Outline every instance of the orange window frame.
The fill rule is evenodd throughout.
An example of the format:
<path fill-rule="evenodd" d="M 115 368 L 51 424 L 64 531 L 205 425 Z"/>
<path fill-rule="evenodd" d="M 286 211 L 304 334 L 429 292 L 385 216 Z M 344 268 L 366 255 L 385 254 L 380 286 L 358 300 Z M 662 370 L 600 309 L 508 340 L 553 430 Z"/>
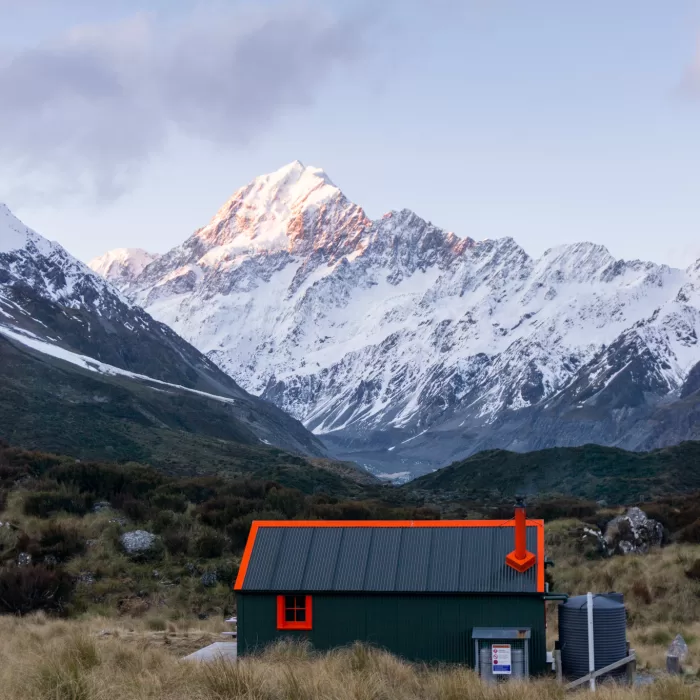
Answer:
<path fill-rule="evenodd" d="M 308 595 L 303 596 L 295 595 L 277 595 L 277 629 L 284 630 L 312 630 L 312 596 Z M 288 621 L 286 618 L 286 610 L 293 609 L 298 610 L 303 609 L 305 613 L 303 621 Z M 287 606 L 286 601 L 288 597 L 297 600 L 304 597 L 304 608 L 300 608 L 296 606 Z"/>

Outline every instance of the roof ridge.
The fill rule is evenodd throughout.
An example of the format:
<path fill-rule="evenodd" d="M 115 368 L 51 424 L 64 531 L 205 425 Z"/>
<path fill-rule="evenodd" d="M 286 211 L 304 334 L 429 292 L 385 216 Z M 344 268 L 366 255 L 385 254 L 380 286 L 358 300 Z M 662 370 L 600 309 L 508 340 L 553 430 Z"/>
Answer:
<path fill-rule="evenodd" d="M 335 527 L 340 528 L 363 527 L 400 527 L 404 528 L 425 527 L 445 528 L 450 527 L 458 528 L 487 527 L 497 528 L 510 526 L 514 525 L 514 518 L 509 519 L 475 520 L 386 520 L 382 521 L 362 520 L 289 520 L 255 521 L 259 527 L 305 528 Z M 527 518 L 526 523 L 527 527 L 538 527 L 544 524 L 543 519 L 535 519 Z"/>

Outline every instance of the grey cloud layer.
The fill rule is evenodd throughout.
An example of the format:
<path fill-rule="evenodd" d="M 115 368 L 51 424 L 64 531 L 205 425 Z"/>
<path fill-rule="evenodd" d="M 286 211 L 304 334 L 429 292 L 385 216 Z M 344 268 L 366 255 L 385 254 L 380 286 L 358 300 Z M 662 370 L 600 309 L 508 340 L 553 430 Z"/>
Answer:
<path fill-rule="evenodd" d="M 224 144 L 245 144 L 287 109 L 308 103 L 336 65 L 353 59 L 360 51 L 367 19 L 356 16 L 332 19 L 311 5 L 221 17 L 215 22 L 195 21 L 175 31 L 161 32 L 146 17 L 138 17 L 123 24 L 77 29 L 50 46 L 41 46 L 13 54 L 0 54 L 0 162 L 18 175 L 49 174 L 53 184 L 67 191 L 85 191 L 99 198 L 114 198 L 133 182 L 135 172 L 154 153 L 163 148 L 171 129 Z"/>

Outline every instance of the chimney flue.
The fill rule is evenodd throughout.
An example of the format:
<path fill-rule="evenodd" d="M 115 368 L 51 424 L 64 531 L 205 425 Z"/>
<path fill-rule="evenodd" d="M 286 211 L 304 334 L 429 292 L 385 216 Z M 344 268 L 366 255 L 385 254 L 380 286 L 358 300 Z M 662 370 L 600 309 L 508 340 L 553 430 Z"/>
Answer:
<path fill-rule="evenodd" d="M 528 570 L 535 564 L 536 558 L 534 554 L 527 551 L 527 524 L 525 506 L 522 498 L 516 499 L 514 521 L 515 548 L 511 553 L 506 556 L 506 564 L 520 573 L 524 573 Z"/>

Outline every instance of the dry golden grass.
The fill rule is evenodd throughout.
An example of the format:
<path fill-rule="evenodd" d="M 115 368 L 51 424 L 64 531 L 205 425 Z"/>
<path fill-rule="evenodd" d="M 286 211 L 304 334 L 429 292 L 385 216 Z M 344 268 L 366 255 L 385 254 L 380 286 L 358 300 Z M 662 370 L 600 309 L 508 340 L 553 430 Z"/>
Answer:
<path fill-rule="evenodd" d="M 641 555 L 616 556 L 605 559 L 588 560 L 583 557 L 572 534 L 580 529 L 583 524 L 572 519 L 549 523 L 546 530 L 548 555 L 554 559 L 556 565 L 551 571 L 555 590 L 577 595 L 589 591 L 600 592 L 615 591 L 623 593 L 628 614 L 628 638 L 637 655 L 640 668 L 664 669 L 666 651 L 673 638 L 680 633 L 688 644 L 690 653 L 687 665 L 692 669 L 700 669 L 700 582 L 685 575 L 700 558 L 700 545 L 676 544 Z M 549 608 L 549 632 L 556 635 L 556 605 Z"/>
<path fill-rule="evenodd" d="M 0 617 L 0 700 L 225 700 L 229 699 L 254 700 L 557 700 L 570 696 L 553 681 L 485 687 L 471 671 L 461 667 L 429 668 L 407 664 L 388 654 L 358 646 L 319 655 L 296 645 L 278 645 L 260 656 L 239 661 L 208 664 L 180 661 L 183 650 L 167 642 L 167 637 L 182 638 L 186 632 L 205 644 L 218 634 L 214 624 L 187 631 L 172 624 L 164 633 L 150 631 L 145 621 L 132 625 L 96 618 L 79 621 L 52 621 L 41 615 L 23 619 Z M 700 688 L 679 680 L 665 679 L 651 686 L 634 690 L 620 687 L 602 688 L 596 697 L 607 700 L 689 700 L 700 697 Z M 574 697 L 587 696 L 585 689 Z"/>

